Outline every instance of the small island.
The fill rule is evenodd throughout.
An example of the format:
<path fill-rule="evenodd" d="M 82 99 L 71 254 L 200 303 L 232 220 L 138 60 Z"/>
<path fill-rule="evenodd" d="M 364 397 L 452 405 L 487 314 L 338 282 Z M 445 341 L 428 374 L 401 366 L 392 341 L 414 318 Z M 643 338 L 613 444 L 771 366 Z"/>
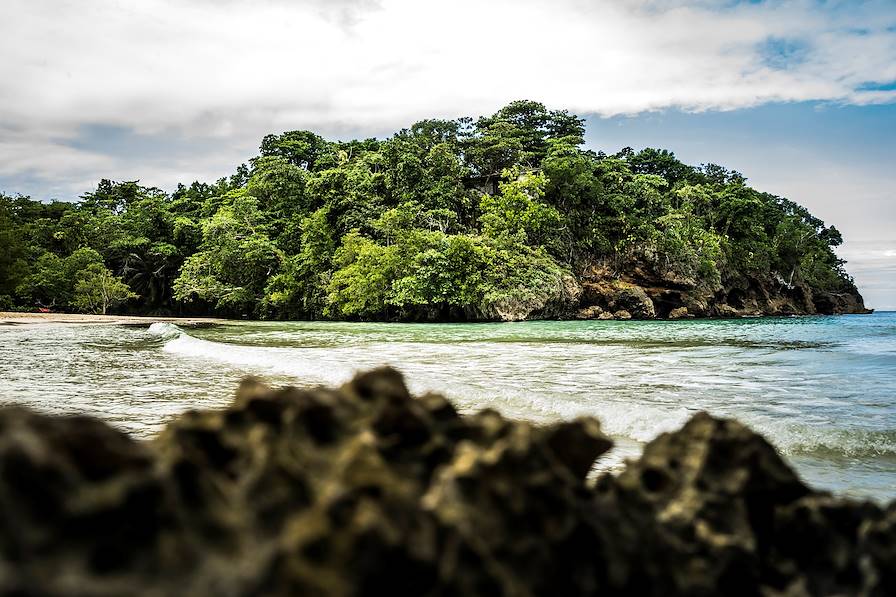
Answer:
<path fill-rule="evenodd" d="M 853 313 L 870 313 L 834 250 L 842 241 L 841 233 L 790 200 L 751 188 L 742 174 L 714 164 L 687 166 L 666 149 L 623 150 L 613 156 L 584 148 L 584 119 L 531 101 L 515 101 L 488 117 L 420 121 L 384 140 L 329 141 L 308 130 L 265 136 L 259 155 L 215 183 L 195 182 L 169 193 L 134 182 L 102 181 L 78 202 L 39 202 L 26 197 L 0 196 L 0 309 L 12 309 L 271 319 L 332 319 L 398 321 L 513 321 L 531 319 L 639 319 Z"/>

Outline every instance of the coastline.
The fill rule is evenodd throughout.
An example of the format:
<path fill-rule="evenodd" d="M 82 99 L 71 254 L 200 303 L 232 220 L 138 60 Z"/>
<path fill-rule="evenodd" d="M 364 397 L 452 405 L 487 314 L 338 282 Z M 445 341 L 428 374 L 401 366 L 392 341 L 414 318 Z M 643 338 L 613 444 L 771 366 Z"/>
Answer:
<path fill-rule="evenodd" d="M 92 314 L 20 312 L 0 311 L 0 325 L 59 324 L 141 325 L 148 325 L 155 322 L 173 323 L 185 327 L 201 327 L 231 324 L 235 322 L 258 321 L 266 321 L 253 319 L 233 319 L 210 317 L 188 317 L 133 315 L 104 315 Z M 637 321 L 671 321 L 768 318 L 783 317 L 809 317 L 821 315 L 808 313 L 792 314 L 738 314 L 725 317 L 693 316 L 677 318 L 661 317 L 647 318 L 617 317 L 585 318 L 572 316 L 559 318 L 527 319 L 518 321 L 585 321 L 590 320 Z M 448 320 L 425 323 L 501 323 L 501 320 L 464 321 L 458 322 Z M 862 313 L 836 313 L 831 315 L 869 315 L 874 313 L 874 309 L 869 309 Z M 384 323 L 408 323 L 407 321 L 369 320 Z M 333 321 L 352 321 L 350 320 L 329 320 Z M 503 321 L 509 323 L 517 320 Z"/>
<path fill-rule="evenodd" d="M 72 324 L 131 325 L 144 324 L 148 325 L 155 322 L 167 322 L 189 327 L 197 327 L 226 324 L 235 320 L 209 317 L 165 317 L 126 315 L 109 315 L 58 313 L 8 312 L 0 311 L 0 325 L 53 324 L 63 323 Z"/>

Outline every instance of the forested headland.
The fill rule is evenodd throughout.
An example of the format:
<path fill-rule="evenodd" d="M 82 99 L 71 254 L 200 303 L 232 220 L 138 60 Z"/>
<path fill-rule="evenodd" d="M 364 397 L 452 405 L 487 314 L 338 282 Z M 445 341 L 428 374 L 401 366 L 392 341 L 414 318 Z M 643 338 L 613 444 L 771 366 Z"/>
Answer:
<path fill-rule="evenodd" d="M 456 320 L 514 320 L 532 318 L 635 318 L 865 312 L 862 299 L 833 249 L 842 242 L 841 234 L 792 201 L 750 188 L 741 174 L 713 164 L 688 166 L 664 149 L 624 150 L 612 156 L 584 148 L 584 120 L 565 111 L 551 111 L 538 102 L 515 101 L 489 117 L 421 121 L 385 140 L 329 141 L 308 130 L 265 136 L 258 156 L 215 183 L 193 182 L 169 193 L 134 182 L 101 181 L 78 202 L 39 202 L 26 197 L 0 195 L 0 308 L 225 316 L 275 319 Z"/>

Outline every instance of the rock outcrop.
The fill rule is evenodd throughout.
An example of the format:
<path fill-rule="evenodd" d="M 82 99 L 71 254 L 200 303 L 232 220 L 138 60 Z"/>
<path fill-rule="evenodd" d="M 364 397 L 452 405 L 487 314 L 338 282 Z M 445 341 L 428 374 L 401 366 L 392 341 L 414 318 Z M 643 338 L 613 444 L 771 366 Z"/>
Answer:
<path fill-rule="evenodd" d="M 608 280 L 603 279 L 584 283 L 583 290 L 580 296 L 580 301 L 585 305 L 579 313 L 579 318 L 595 318 L 604 313 L 609 313 L 620 319 L 653 319 L 656 315 L 654 304 L 643 288 L 635 284 L 619 280 Z"/>
<path fill-rule="evenodd" d="M 743 277 L 710 289 L 694 279 L 685 279 L 658 272 L 645 265 L 630 264 L 619 273 L 604 265 L 597 265 L 587 269 L 582 275 L 578 307 L 573 316 L 578 319 L 679 319 L 683 317 L 722 317 L 807 315 L 824 314 L 865 314 L 870 313 L 857 289 L 847 284 L 841 292 L 816 291 L 802 281 L 788 282 L 779 276 L 768 280 Z"/>
<path fill-rule="evenodd" d="M 542 427 L 506 419 L 492 410 L 462 417 L 441 395 L 410 396 L 398 372 L 386 368 L 360 375 L 340 389 L 270 389 L 254 381 L 244 381 L 233 404 L 226 410 L 184 413 L 151 442 L 138 442 L 94 419 L 46 417 L 20 408 L 0 408 L 0 595 L 701 595 L 754 596 L 851 595 L 896 595 L 896 508 L 840 499 L 808 489 L 763 438 L 735 422 L 698 414 L 679 431 L 659 436 L 619 476 L 588 477 L 593 462 L 613 445 L 590 417 Z"/>

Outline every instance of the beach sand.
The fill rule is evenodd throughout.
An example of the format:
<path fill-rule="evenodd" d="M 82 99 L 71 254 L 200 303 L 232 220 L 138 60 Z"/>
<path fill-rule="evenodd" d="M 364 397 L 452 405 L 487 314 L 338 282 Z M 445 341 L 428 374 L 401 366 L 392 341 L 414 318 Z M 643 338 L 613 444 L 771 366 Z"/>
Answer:
<path fill-rule="evenodd" d="M 232 320 L 215 318 L 163 317 L 141 316 L 113 315 L 74 314 L 64 313 L 34 313 L 4 312 L 0 311 L 0 325 L 38 324 L 47 323 L 96 324 L 124 325 L 148 325 L 155 322 L 167 322 L 189 327 L 197 327 L 209 325 L 226 324 Z"/>

